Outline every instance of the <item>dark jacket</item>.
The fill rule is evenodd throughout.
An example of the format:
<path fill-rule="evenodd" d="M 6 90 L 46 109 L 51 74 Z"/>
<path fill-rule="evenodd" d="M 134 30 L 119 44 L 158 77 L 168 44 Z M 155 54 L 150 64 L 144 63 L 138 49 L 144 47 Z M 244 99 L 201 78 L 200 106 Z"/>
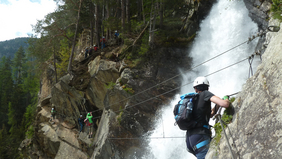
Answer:
<path fill-rule="evenodd" d="M 84 119 L 81 117 L 79 118 L 78 119 L 78 123 L 83 124 L 84 123 Z"/>
<path fill-rule="evenodd" d="M 192 117 L 198 124 L 203 125 L 209 125 L 209 123 L 211 112 L 211 103 L 210 98 L 215 95 L 214 94 L 206 90 L 204 91 L 199 93 L 199 95 L 195 101 L 193 109 L 193 117 Z M 211 131 L 208 129 L 202 126 L 195 128 L 187 131 L 187 132 L 189 135 L 200 134 L 204 134 L 211 135 Z"/>

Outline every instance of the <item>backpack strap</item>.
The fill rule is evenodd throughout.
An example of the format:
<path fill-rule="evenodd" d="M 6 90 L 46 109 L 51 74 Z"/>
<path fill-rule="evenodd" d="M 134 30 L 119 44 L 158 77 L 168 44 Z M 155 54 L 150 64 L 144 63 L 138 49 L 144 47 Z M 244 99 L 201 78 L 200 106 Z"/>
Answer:
<path fill-rule="evenodd" d="M 209 125 L 203 125 L 204 128 L 211 129 L 211 126 Z"/>
<path fill-rule="evenodd" d="M 181 98 L 182 100 L 186 97 L 193 97 L 197 95 L 197 93 L 191 92 L 192 93 L 187 93 L 180 96 L 180 100 Z"/>

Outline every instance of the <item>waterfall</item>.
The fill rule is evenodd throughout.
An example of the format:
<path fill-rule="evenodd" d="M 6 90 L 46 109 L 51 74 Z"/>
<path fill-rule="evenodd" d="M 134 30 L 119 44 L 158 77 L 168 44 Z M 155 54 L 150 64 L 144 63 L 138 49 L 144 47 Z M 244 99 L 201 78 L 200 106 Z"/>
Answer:
<path fill-rule="evenodd" d="M 189 72 L 185 72 L 188 70 L 181 70 L 183 77 L 182 85 L 188 84 L 182 88 L 179 94 L 176 95 L 169 105 L 165 106 L 160 112 L 161 116 L 157 122 L 156 120 L 156 129 L 150 133 L 149 147 L 143 158 L 144 159 L 192 159 L 196 157 L 186 151 L 185 135 L 185 131 L 180 130 L 177 126 L 174 126 L 174 117 L 172 112 L 174 106 L 178 101 L 181 94 L 190 92 L 194 92 L 191 82 L 198 76 L 204 76 L 214 73 L 211 75 L 207 77 L 210 83 L 210 91 L 216 95 L 221 97 L 235 93 L 241 90 L 242 86 L 249 76 L 249 65 L 248 60 L 235 65 L 224 70 L 216 73 L 215 72 L 225 67 L 235 63 L 251 55 L 255 51 L 255 47 L 258 41 L 257 38 L 250 43 L 246 43 L 229 51 L 221 56 L 206 63 Z M 252 21 L 248 15 L 248 12 L 243 1 L 238 1 L 218 0 L 218 2 L 214 4 L 208 16 L 200 23 L 200 30 L 197 34 L 192 47 L 188 54 L 193 58 L 193 66 L 196 66 L 246 41 L 250 36 L 255 34 L 258 30 L 257 25 Z M 255 69 L 259 62 L 258 57 L 253 63 L 253 69 Z M 214 124 L 212 118 L 210 121 L 210 125 Z M 153 137 L 165 137 L 157 139 Z"/>

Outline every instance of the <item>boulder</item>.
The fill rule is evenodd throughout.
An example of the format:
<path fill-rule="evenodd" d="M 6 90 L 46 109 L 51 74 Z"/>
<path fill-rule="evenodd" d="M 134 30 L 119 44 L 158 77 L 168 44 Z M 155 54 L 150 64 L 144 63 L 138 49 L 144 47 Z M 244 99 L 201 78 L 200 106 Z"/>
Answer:
<path fill-rule="evenodd" d="M 117 69 L 116 68 L 116 62 L 108 61 L 103 59 L 99 56 L 89 63 L 89 72 L 91 77 L 90 81 L 89 86 L 86 91 L 86 95 L 88 100 L 94 105 L 98 108 L 102 110 L 104 107 L 104 99 L 106 94 L 108 90 L 106 87 L 108 86 L 106 85 L 114 84 L 117 79 L 119 78 L 119 73 Z"/>

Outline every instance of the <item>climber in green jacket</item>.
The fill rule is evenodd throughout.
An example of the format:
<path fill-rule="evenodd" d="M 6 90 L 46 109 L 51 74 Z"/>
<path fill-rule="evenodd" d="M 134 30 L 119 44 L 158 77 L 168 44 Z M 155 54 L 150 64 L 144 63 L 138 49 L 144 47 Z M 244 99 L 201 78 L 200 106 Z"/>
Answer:
<path fill-rule="evenodd" d="M 56 111 L 54 110 L 54 106 L 51 110 L 51 116 L 50 121 L 54 121 L 56 117 Z"/>
<path fill-rule="evenodd" d="M 86 115 L 86 120 L 88 120 L 90 124 L 89 127 L 89 136 L 87 137 L 92 138 L 93 131 L 92 133 L 91 128 L 94 124 L 93 123 L 92 117 L 93 119 L 92 112 L 88 112 L 87 117 Z"/>

